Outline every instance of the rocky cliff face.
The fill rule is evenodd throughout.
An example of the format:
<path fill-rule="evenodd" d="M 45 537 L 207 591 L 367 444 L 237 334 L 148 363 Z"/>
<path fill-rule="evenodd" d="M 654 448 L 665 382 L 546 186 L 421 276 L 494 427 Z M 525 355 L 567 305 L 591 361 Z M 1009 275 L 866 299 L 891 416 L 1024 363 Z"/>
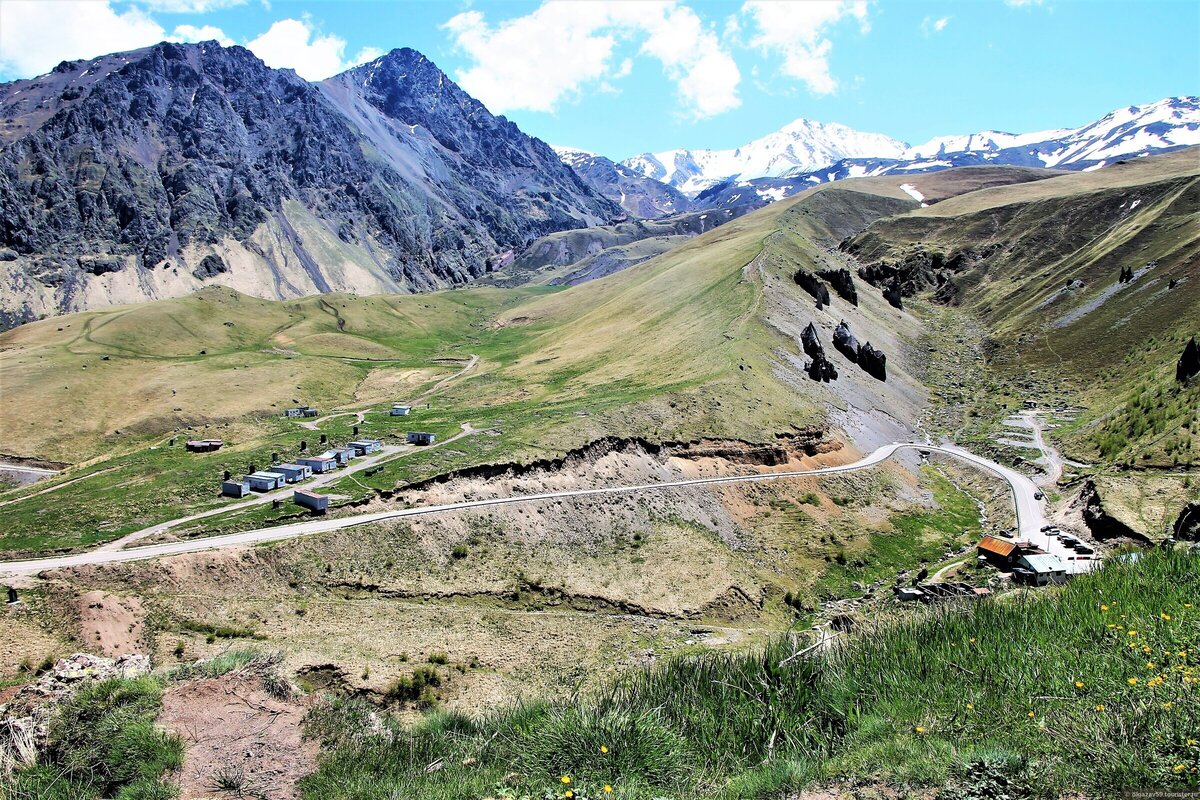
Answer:
<path fill-rule="evenodd" d="M 595 154 L 568 148 L 554 148 L 562 161 L 571 168 L 591 188 L 622 207 L 631 216 L 646 219 L 652 219 L 680 213 L 688 210 L 691 204 L 688 198 L 676 188 L 644 175 L 627 166 Z"/>
<path fill-rule="evenodd" d="M 256 295 L 281 298 L 323 291 L 407 291 L 464 283 L 486 272 L 509 252 L 548 232 L 610 221 L 621 211 L 582 183 L 548 148 L 467 96 L 419 53 L 401 49 L 317 87 L 284 70 L 271 70 L 244 48 L 168 44 L 85 62 L 66 62 L 46 77 L 0 85 L 0 322 L 10 325 L 42 314 L 184 294 L 215 280 Z"/>

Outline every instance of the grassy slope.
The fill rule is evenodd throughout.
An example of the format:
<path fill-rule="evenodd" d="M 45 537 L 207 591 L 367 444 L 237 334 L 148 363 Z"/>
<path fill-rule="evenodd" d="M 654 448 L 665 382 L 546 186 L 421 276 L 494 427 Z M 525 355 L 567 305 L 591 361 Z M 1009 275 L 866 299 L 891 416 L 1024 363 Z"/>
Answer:
<path fill-rule="evenodd" d="M 824 248 L 877 217 L 914 206 L 895 179 L 874 178 L 825 186 L 728 223 L 641 265 L 597 281 L 563 290 L 480 288 L 413 296 L 324 296 L 283 303 L 251 298 L 220 287 L 183 298 L 41 321 L 1 334 L 0 452 L 84 464 L 55 480 L 5 495 L 20 500 L 5 507 L 10 521 L 0 551 L 87 544 L 222 502 L 212 494 L 223 469 L 238 472 L 276 452 L 289 459 L 313 434 L 276 419 L 282 408 L 298 402 L 330 407 L 369 408 L 422 395 L 472 353 L 482 360 L 468 376 L 437 391 L 435 407 L 402 424 L 427 426 L 444 437 L 465 422 L 500 433 L 401 461 L 373 476 L 358 477 L 381 489 L 456 466 L 563 451 L 604 435 L 641 435 L 664 440 L 711 436 L 764 440 L 774 432 L 822 422 L 825 411 L 807 386 L 797 389 L 778 374 L 778 355 L 798 348 L 764 319 L 761 282 L 745 269 L 769 241 L 774 262 L 815 263 Z M 232 444 L 218 454 L 195 458 L 161 446 L 174 434 L 221 436 Z M 955 192 L 971 185 L 948 174 L 931 180 Z M 383 434 L 402 431 L 372 414 L 368 430 Z M 37 494 L 83 474 L 95 475 L 54 493 Z M 344 417 L 326 428 L 335 441 L 349 426 Z M 341 488 L 361 494 L 358 482 Z"/>
<path fill-rule="evenodd" d="M 1011 595 L 958 608 L 933 609 L 854 637 L 815 659 L 788 659 L 797 645 L 785 639 L 753 655 L 690 657 L 626 678 L 606 692 L 562 704 L 518 706 L 475 719 L 440 715 L 391 737 L 364 735 L 360 709 L 346 704 L 315 715 L 311 725 L 330 753 L 304 785 L 306 799 L 485 797 L 506 778 L 508 797 L 539 797 L 567 775 L 579 796 L 592 798 L 607 783 L 619 798 L 769 797 L 841 777 L 917 788 L 950 786 L 947 796 L 1108 795 L 1120 786 L 1197 787 L 1200 758 L 1194 725 L 1200 710 L 1194 654 L 1200 642 L 1196 556 L 1150 553 L 1134 565 L 1115 565 L 1047 593 Z M 438 762 L 445 768 L 431 773 L 425 765 Z"/>

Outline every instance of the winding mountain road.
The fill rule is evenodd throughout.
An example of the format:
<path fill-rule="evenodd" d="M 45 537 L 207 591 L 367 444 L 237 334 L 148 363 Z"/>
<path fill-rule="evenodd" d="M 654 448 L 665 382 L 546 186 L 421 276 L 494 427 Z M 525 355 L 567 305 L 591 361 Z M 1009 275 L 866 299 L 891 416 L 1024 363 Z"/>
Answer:
<path fill-rule="evenodd" d="M 1065 561 L 1064 549 L 1054 537 L 1040 530 L 1046 523 L 1038 489 L 1032 480 L 1021 473 L 952 445 L 937 446 L 921 443 L 895 443 L 882 446 L 858 461 L 845 465 L 808 470 L 692 479 L 645 484 L 561 491 L 407 508 L 329 519 L 319 519 L 193 540 L 163 543 L 127 549 L 99 549 L 79 554 L 15 562 L 0 562 L 0 576 L 32 575 L 45 570 L 134 561 L 283 540 L 402 518 L 522 503 L 573 498 L 672 490 L 696 486 L 756 482 L 849 472 L 870 468 L 906 449 L 948 455 L 998 476 L 1008 484 L 1012 492 L 1018 523 L 1018 538 L 1029 541 L 1063 558 L 1072 572 L 1086 571 L 1091 565 L 1075 561 Z"/>

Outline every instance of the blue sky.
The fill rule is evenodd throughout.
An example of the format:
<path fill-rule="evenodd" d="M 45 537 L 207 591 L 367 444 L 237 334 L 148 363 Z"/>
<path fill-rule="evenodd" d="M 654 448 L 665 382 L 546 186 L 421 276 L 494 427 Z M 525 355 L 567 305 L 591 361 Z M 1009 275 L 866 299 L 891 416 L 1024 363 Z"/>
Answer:
<path fill-rule="evenodd" d="M 550 143 L 576 146 L 620 159 L 646 150 L 738 146 L 803 116 L 920 143 L 934 136 L 991 129 L 1019 132 L 1081 125 L 1121 106 L 1200 92 L 1200 4 L 1193 2 L 1088 2 L 1073 0 L 973 0 L 958 2 L 824 0 L 790 3 L 773 0 L 646 2 L 312 2 L 293 0 L 5 0 L 0 3 L 0 80 L 39 75 L 61 60 L 133 48 L 161 40 L 213 38 L 247 46 L 272 66 L 291 67 L 309 79 L 319 79 L 396 47 L 419 49 L 493 110 Z"/>

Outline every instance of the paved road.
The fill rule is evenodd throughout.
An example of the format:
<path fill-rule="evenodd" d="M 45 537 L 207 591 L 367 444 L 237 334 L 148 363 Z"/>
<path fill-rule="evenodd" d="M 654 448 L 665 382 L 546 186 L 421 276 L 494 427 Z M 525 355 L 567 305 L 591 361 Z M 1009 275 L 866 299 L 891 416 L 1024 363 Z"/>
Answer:
<path fill-rule="evenodd" d="M 166 556 L 290 539 L 394 519 L 529 502 L 656 491 L 665 491 L 694 486 L 756 482 L 857 471 L 874 466 L 906 448 L 946 454 L 997 475 L 1007 482 L 1012 491 L 1018 520 L 1019 537 L 1048 548 L 1053 540 L 1040 530 L 1046 523 L 1037 488 L 1029 478 L 1020 473 L 952 445 L 936 446 L 918 443 L 894 443 L 879 448 L 859 461 L 840 466 L 808 470 L 693 479 L 656 483 L 552 492 L 391 510 L 338 518 L 320 519 L 200 539 L 158 544 L 122 550 L 102 549 L 74 555 L 15 562 L 0 562 L 0 575 L 32 575 L 44 570 L 150 559 Z"/>

